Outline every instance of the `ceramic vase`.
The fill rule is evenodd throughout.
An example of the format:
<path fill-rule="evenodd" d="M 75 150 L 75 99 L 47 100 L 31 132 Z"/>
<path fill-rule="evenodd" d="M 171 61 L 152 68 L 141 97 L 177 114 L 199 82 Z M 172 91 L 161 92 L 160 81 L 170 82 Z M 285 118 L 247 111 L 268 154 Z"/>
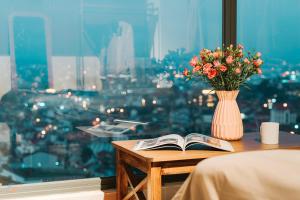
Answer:
<path fill-rule="evenodd" d="M 240 91 L 237 90 L 233 91 L 216 91 L 219 101 L 215 110 L 211 126 L 211 132 L 212 136 L 220 139 L 227 140 L 238 140 L 242 138 L 243 134 L 243 126 L 240 111 L 236 101 L 237 96 L 239 92 Z"/>

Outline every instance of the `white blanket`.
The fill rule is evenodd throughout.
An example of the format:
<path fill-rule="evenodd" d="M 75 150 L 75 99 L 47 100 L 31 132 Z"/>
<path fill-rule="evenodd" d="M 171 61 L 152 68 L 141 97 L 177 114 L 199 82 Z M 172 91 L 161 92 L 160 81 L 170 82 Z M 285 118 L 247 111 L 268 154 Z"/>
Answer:
<path fill-rule="evenodd" d="M 243 153 L 239 153 L 207 159 L 199 163 L 174 197 L 173 200 L 256 200 L 292 200 L 300 199 L 300 150 L 270 150 L 268 151 L 260 151 Z"/>

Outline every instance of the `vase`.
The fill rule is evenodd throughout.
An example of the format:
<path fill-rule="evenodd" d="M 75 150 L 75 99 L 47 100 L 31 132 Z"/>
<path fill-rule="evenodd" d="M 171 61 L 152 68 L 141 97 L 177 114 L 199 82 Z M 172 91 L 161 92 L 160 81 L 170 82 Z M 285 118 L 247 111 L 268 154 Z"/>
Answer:
<path fill-rule="evenodd" d="M 238 140 L 242 138 L 243 134 L 243 127 L 240 110 L 236 101 L 237 96 L 239 92 L 238 90 L 233 90 L 235 91 L 216 91 L 219 101 L 215 110 L 211 126 L 211 132 L 212 136 L 220 139 L 227 140 Z"/>

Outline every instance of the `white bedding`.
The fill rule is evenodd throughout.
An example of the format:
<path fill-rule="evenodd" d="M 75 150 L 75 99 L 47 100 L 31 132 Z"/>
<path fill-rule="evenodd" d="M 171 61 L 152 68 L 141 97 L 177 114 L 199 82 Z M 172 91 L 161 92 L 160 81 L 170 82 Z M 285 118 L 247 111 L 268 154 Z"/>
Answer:
<path fill-rule="evenodd" d="M 243 153 L 239 153 L 207 159 L 199 163 L 174 197 L 173 200 L 253 200 L 292 200 L 300 199 L 300 150 L 270 150 L 268 151 L 259 151 Z"/>

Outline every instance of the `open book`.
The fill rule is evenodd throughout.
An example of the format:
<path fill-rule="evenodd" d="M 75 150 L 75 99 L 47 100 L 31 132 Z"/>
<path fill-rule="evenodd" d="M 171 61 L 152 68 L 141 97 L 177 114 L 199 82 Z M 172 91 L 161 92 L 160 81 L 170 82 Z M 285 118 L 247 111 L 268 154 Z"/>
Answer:
<path fill-rule="evenodd" d="M 157 138 L 138 141 L 134 148 L 134 150 L 162 149 L 162 148 L 175 147 L 184 151 L 190 147 L 190 146 L 198 144 L 204 145 L 218 149 L 233 152 L 234 150 L 232 146 L 229 142 L 211 137 L 205 135 L 194 133 L 192 133 L 183 138 L 182 136 L 176 134 L 172 134 L 163 136 Z"/>

